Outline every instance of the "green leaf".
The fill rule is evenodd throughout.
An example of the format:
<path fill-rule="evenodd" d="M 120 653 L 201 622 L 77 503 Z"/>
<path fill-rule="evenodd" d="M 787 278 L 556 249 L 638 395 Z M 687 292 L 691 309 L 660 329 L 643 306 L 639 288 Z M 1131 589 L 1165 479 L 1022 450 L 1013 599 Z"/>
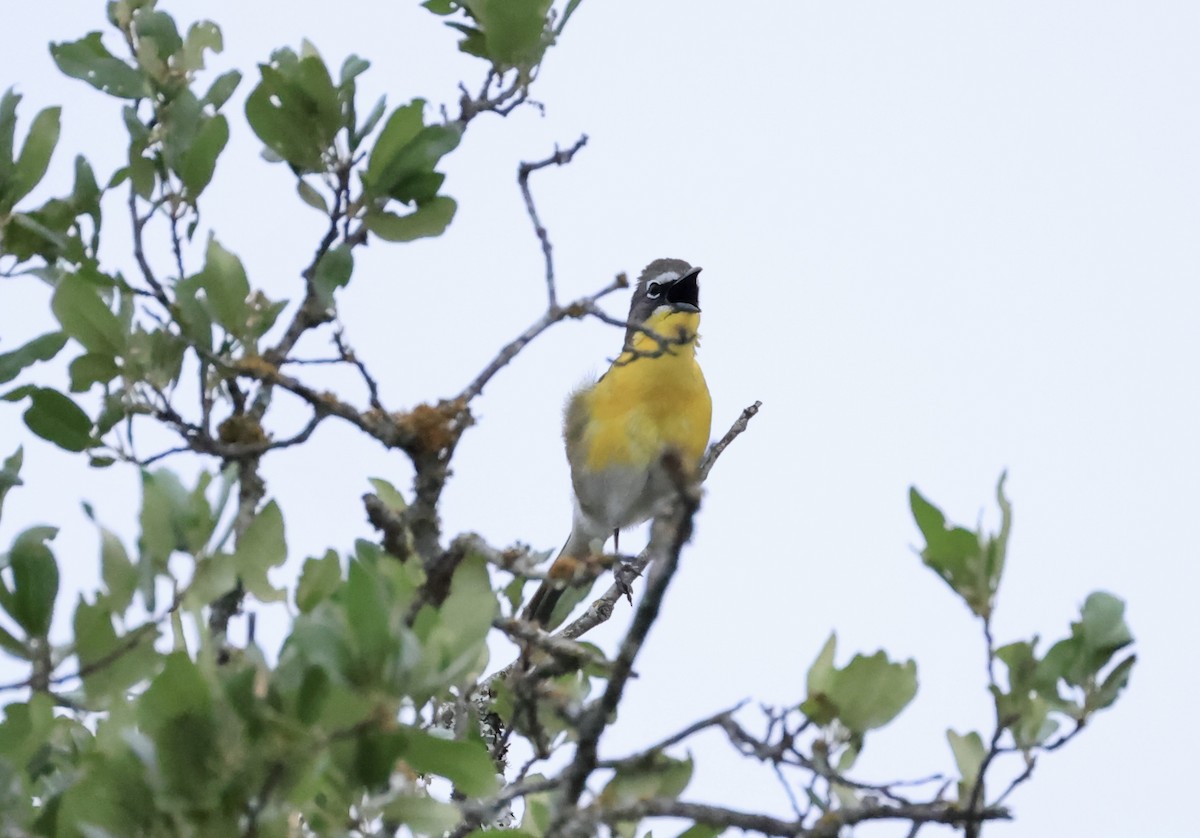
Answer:
<path fill-rule="evenodd" d="M 124 637 L 116 635 L 110 610 L 101 604 L 89 605 L 81 598 L 76 608 L 74 618 L 75 651 L 78 657 L 85 692 L 91 701 L 112 697 L 124 702 L 126 690 L 151 676 L 159 657 L 152 644 L 158 632 L 152 627 Z"/>
<path fill-rule="evenodd" d="M 344 86 L 349 84 L 370 67 L 370 62 L 356 55 L 352 54 L 347 56 L 342 65 L 339 76 L 339 85 Z"/>
<path fill-rule="evenodd" d="M 133 16 L 134 29 L 139 43 L 139 59 L 142 58 L 143 48 L 148 40 L 153 48 L 153 53 L 161 63 L 165 64 L 182 49 L 183 43 L 173 18 L 165 12 L 156 10 L 151 6 L 145 6 L 134 11 Z"/>
<path fill-rule="evenodd" d="M 1080 627 L 1084 648 L 1090 652 L 1110 655 L 1114 652 L 1133 642 L 1133 637 L 1124 619 L 1125 604 L 1120 598 L 1105 592 L 1094 592 L 1087 597 L 1081 612 Z"/>
<path fill-rule="evenodd" d="M 59 571 L 53 554 L 45 542 L 56 535 L 58 529 L 47 527 L 34 527 L 24 531 L 14 540 L 9 555 L 9 565 L 12 575 L 12 590 L 5 592 L 3 607 L 30 637 L 44 638 L 49 631 L 59 584 Z"/>
<path fill-rule="evenodd" d="M 232 554 L 225 553 L 199 556 L 193 577 L 187 587 L 183 603 L 188 610 L 198 612 L 237 587 L 239 576 L 237 566 Z"/>
<path fill-rule="evenodd" d="M 690 781 L 693 770 L 692 759 L 681 760 L 671 758 L 661 753 L 657 753 L 634 765 L 619 768 L 601 793 L 598 801 L 606 807 L 624 807 L 648 800 L 661 798 L 674 799 L 682 793 Z"/>
<path fill-rule="evenodd" d="M 52 332 L 37 337 L 11 352 L 0 354 L 0 385 L 13 379 L 25 368 L 37 362 L 50 360 L 60 351 L 65 344 L 68 336 L 62 332 Z"/>
<path fill-rule="evenodd" d="M 223 40 L 221 32 L 218 26 L 210 21 L 199 21 L 191 24 L 183 44 L 180 65 L 182 69 L 193 71 L 205 68 L 204 57 L 205 50 L 209 50 L 215 53 L 220 53 L 223 49 Z"/>
<path fill-rule="evenodd" d="M 297 192 L 300 197 L 306 204 L 323 213 L 328 214 L 328 206 L 324 198 L 315 188 L 302 178 L 298 178 L 297 183 Z"/>
<path fill-rule="evenodd" d="M 154 160 L 133 152 L 132 146 L 129 162 L 129 176 L 136 194 L 144 200 L 150 200 L 158 177 L 157 169 Z"/>
<path fill-rule="evenodd" d="M 178 167 L 178 173 L 187 191 L 188 197 L 194 201 L 203 191 L 212 180 L 217 158 L 224 149 L 229 137 L 228 122 L 222 114 L 203 121 L 189 147 L 181 154 Z"/>
<path fill-rule="evenodd" d="M 808 671 L 806 679 L 807 690 L 810 695 L 817 693 L 826 692 L 831 689 L 835 672 L 834 663 L 834 658 L 836 651 L 836 632 L 831 634 Z"/>
<path fill-rule="evenodd" d="M 705 824 L 696 824 L 679 834 L 678 838 L 717 838 L 722 834 L 723 829 Z"/>
<path fill-rule="evenodd" d="M 33 655 L 32 651 L 26 643 L 18 639 L 0 624 L 0 648 L 4 649 L 8 654 L 20 660 L 28 661 L 32 659 Z"/>
<path fill-rule="evenodd" d="M 845 669 L 837 671 L 831 695 L 838 707 L 838 719 L 852 731 L 859 733 L 884 726 L 903 710 L 914 697 L 917 689 L 916 664 L 911 659 L 903 663 L 894 663 L 881 651 L 869 657 L 855 655 Z"/>
<path fill-rule="evenodd" d="M 402 493 L 398 490 L 388 481 L 381 478 L 367 478 L 377 496 L 384 504 L 388 510 L 394 513 L 402 513 L 409 507 Z"/>
<path fill-rule="evenodd" d="M 32 404 L 23 415 L 26 426 L 34 433 L 68 451 L 79 452 L 91 447 L 95 442 L 92 433 L 92 421 L 80 407 L 67 396 L 49 388 L 37 388 L 30 395 Z"/>
<path fill-rule="evenodd" d="M 556 27 L 556 34 L 560 34 L 565 27 L 568 21 L 582 1 L 583 0 L 568 0 Z"/>
<path fill-rule="evenodd" d="M 40 751 L 45 750 L 55 724 L 54 700 L 48 693 L 37 693 L 31 697 L 27 703 L 11 702 L 4 708 L 5 718 L 0 725 L 0 755 L 14 765 L 25 765 Z"/>
<path fill-rule="evenodd" d="M 491 794 L 497 787 L 496 768 L 485 745 L 479 740 L 458 741 L 441 738 L 413 728 L 404 728 L 399 731 L 403 738 L 402 757 L 416 771 L 445 777 L 452 781 L 458 790 L 471 797 Z"/>
<path fill-rule="evenodd" d="M 486 38 L 480 29 L 453 21 L 447 21 L 445 25 L 460 32 L 464 36 L 459 43 L 459 50 L 464 53 L 481 58 L 488 59 Z"/>
<path fill-rule="evenodd" d="M 235 91 L 242 78 L 241 72 L 235 70 L 231 70 L 222 74 L 215 79 L 204 96 L 201 100 L 202 104 L 210 105 L 214 110 L 218 110 L 225 104 Z"/>
<path fill-rule="evenodd" d="M 434 799 L 425 795 L 401 794 L 384 807 L 383 814 L 389 823 L 406 824 L 414 835 L 441 835 L 450 831 L 461 822 L 461 814 L 455 806 Z"/>
<path fill-rule="evenodd" d="M 211 351 L 213 347 L 212 332 L 213 322 L 207 302 L 207 291 L 203 299 L 199 293 L 204 290 L 205 277 L 201 274 L 197 274 L 176 283 L 176 307 L 173 313 L 183 333 L 188 339 L 207 351 Z"/>
<path fill-rule="evenodd" d="M 17 106 L 23 97 L 10 87 L 5 92 L 0 98 L 0 185 L 5 184 L 12 176 L 14 164 L 14 139 L 17 119 L 16 114 Z M 4 190 L 0 189 L 0 195 Z"/>
<path fill-rule="evenodd" d="M 313 279 L 313 289 L 321 306 L 326 309 L 334 308 L 334 291 L 345 286 L 350 279 L 353 269 L 353 257 L 350 247 L 344 243 L 325 252 L 317 263 Z"/>
<path fill-rule="evenodd" d="M 423 652 L 418 665 L 410 674 L 411 680 L 405 687 L 418 703 L 451 685 L 463 683 L 479 675 L 486 666 L 488 658 L 487 639 L 492 622 L 499 611 L 497 596 L 491 585 L 486 562 L 479 556 L 468 554 L 455 570 L 448 595 L 439 608 L 424 607 L 414 623 L 414 632 L 423 642 Z"/>
<path fill-rule="evenodd" d="M 223 248 L 214 237 L 209 237 L 205 265 L 199 276 L 199 280 L 206 293 L 208 302 L 217 322 L 233 336 L 242 339 L 247 335 L 250 313 L 248 303 L 250 288 L 242 263 L 236 256 Z"/>
<path fill-rule="evenodd" d="M 516 67 L 531 68 L 539 62 L 549 41 L 547 30 L 547 14 L 551 5 L 551 0 L 467 0 L 467 4 L 480 23 L 485 36 L 487 57 L 500 68 Z"/>
<path fill-rule="evenodd" d="M 396 133 L 389 136 L 389 131 L 400 112 L 422 105 L 422 100 L 416 100 L 409 106 L 398 110 L 381 134 L 372 153 L 364 183 L 371 196 L 387 195 L 404 202 L 424 203 L 433 197 L 441 183 L 442 177 L 433 171 L 443 156 L 456 148 L 461 138 L 461 128 L 453 125 L 431 125 L 422 128 L 397 148 L 400 139 L 407 136 L 412 114 L 406 114 L 399 128 L 393 129 Z M 416 116 L 421 117 L 418 109 Z"/>
<path fill-rule="evenodd" d="M 210 119 L 204 112 L 200 101 L 188 88 L 177 93 L 157 109 L 158 124 L 157 131 L 162 140 L 163 159 L 170 170 L 177 171 L 181 169 L 184 156 L 191 148 L 203 123 Z"/>
<path fill-rule="evenodd" d="M 365 219 L 365 224 L 370 231 L 382 239 L 393 242 L 405 242 L 427 237 L 435 237 L 441 235 L 449 225 L 457 209 L 457 205 L 454 199 L 444 196 L 438 196 L 423 204 L 413 213 L 403 216 L 399 216 L 391 212 L 376 210 L 368 212 Z"/>
<path fill-rule="evenodd" d="M 261 80 L 245 102 L 247 118 L 256 134 L 273 153 L 302 171 L 324 171 L 322 156 L 332 145 L 337 132 L 342 126 L 342 115 L 336 92 L 326 67 L 318 55 L 310 54 L 298 59 L 291 50 L 280 50 L 273 54 L 271 64 L 259 65 Z"/>
<path fill-rule="evenodd" d="M 187 800 L 206 803 L 214 808 L 217 802 L 214 794 L 210 799 L 208 792 L 215 791 L 222 769 L 217 748 L 218 732 L 210 687 L 201 672 L 184 653 L 174 653 L 167 657 L 164 667 L 138 701 L 137 714 L 139 725 L 154 742 L 156 762 L 169 790 Z"/>
<path fill-rule="evenodd" d="M 882 650 L 871 656 L 855 655 L 846 667 L 838 670 L 832 661 L 836 650 L 836 636 L 832 634 L 808 673 L 808 694 L 800 709 L 816 724 L 824 726 L 836 719 L 852 732 L 860 735 L 870 730 L 884 726 L 902 711 L 917 693 L 916 662 L 892 663 Z"/>
<path fill-rule="evenodd" d="M 423 112 L 426 100 L 415 99 L 408 104 L 397 108 L 388 119 L 373 147 L 369 159 L 365 179 L 367 183 L 379 184 L 379 192 L 386 192 L 387 187 L 382 183 L 385 172 L 389 164 L 409 142 L 414 139 L 423 126 Z"/>
<path fill-rule="evenodd" d="M 1131 654 L 1115 666 L 1099 687 L 1094 689 L 1088 697 L 1088 709 L 1092 711 L 1104 709 L 1112 705 L 1118 697 L 1121 690 L 1127 686 L 1133 666 L 1136 662 L 1137 656 Z"/>
<path fill-rule="evenodd" d="M 994 592 L 989 583 L 990 576 L 985 546 L 978 534 L 957 526 L 948 526 L 944 514 L 912 487 L 910 491 L 910 502 L 914 518 L 927 543 L 921 554 L 923 561 L 932 569 L 962 598 L 975 614 L 983 618 L 990 616 Z"/>
<path fill-rule="evenodd" d="M 286 548 L 283 519 L 278 504 L 272 500 L 259 513 L 244 532 L 235 551 L 234 560 L 237 571 L 247 591 L 264 603 L 284 599 L 285 592 L 270 583 L 267 573 L 269 569 L 281 565 L 286 558 Z"/>
<path fill-rule="evenodd" d="M 96 383 L 106 384 L 120 374 L 120 370 L 112 356 L 93 353 L 85 353 L 72 361 L 68 369 L 71 393 L 87 392 Z"/>
<path fill-rule="evenodd" d="M 980 734 L 974 731 L 961 735 L 949 728 L 946 734 L 961 778 L 958 786 L 960 803 L 968 802 L 979 777 L 979 773 L 987 752 Z"/>
<path fill-rule="evenodd" d="M 131 747 L 122 742 L 102 748 L 90 747 L 77 758 L 89 768 L 79 773 L 54 801 L 54 821 L 61 829 L 64 824 L 71 824 L 73 833 L 90 838 L 112 838 L 116 836 L 150 835 L 162 824 L 162 813 L 156 804 L 157 796 L 162 793 L 156 770 Z M 132 729 L 132 723 L 122 720 L 103 727 Z M 155 776 L 154 788 L 147 780 L 147 774 L 153 772 Z M 109 717 L 115 715 L 110 708 Z"/>
<path fill-rule="evenodd" d="M 310 558 L 305 561 L 295 594 L 295 604 L 301 613 L 308 613 L 320 603 L 326 600 L 342 585 L 342 573 L 340 559 L 335 551 L 327 550 L 323 557 L 317 558 Z"/>
<path fill-rule="evenodd" d="M 1071 685 L 1089 690 L 1094 686 L 1094 680 L 1108 664 L 1115 653 L 1132 642 L 1132 635 L 1124 620 L 1124 603 L 1113 595 L 1096 591 L 1088 597 L 1081 611 L 1081 619 L 1071 624 L 1071 635 L 1054 644 L 1039 663 L 1037 679 L 1039 684 L 1052 684 L 1061 678 Z"/>
<path fill-rule="evenodd" d="M 11 176 L 0 184 L 0 210 L 11 209 L 41 181 L 47 169 L 59 138 L 60 128 L 60 107 L 43 109 L 34 119 Z"/>
<path fill-rule="evenodd" d="M 341 593 L 348 622 L 357 650 L 357 661 L 363 677 L 373 679 L 378 678 L 389 652 L 395 645 L 395 639 L 390 620 L 390 609 L 385 597 L 387 589 L 373 570 L 356 557 L 349 565 L 347 579 Z"/>
<path fill-rule="evenodd" d="M 147 95 L 146 79 L 140 71 L 113 56 L 101 42 L 101 32 L 92 32 L 79 41 L 51 44 L 50 49 L 53 58 L 61 71 L 68 76 L 82 80 L 105 93 L 120 98 L 137 99 Z"/>
<path fill-rule="evenodd" d="M 260 291 L 254 291 L 247 301 L 249 313 L 247 324 L 247 335 L 252 345 L 253 338 L 260 338 L 271 329 L 280 314 L 287 306 L 287 300 L 272 302 Z"/>
<path fill-rule="evenodd" d="M 137 586 L 138 574 L 121 541 L 112 531 L 102 527 L 100 531 L 101 541 L 101 573 L 107 593 L 106 603 L 116 613 L 123 613 L 129 606 Z"/>
<path fill-rule="evenodd" d="M 153 472 L 142 471 L 143 499 L 140 517 L 141 533 L 139 540 L 139 577 L 142 595 L 149 610 L 154 610 L 154 577 L 166 573 L 168 559 L 176 550 L 192 553 L 199 551 L 214 525 L 213 516 L 206 506 L 201 489 L 191 494 L 185 489 L 177 476 L 164 468 Z"/>
<path fill-rule="evenodd" d="M 122 119 L 131 140 L 131 146 L 138 151 L 142 151 L 150 144 L 152 136 L 150 127 L 139 118 L 137 104 L 125 105 L 122 109 Z"/>
<path fill-rule="evenodd" d="M 18 477 L 23 461 L 23 447 L 18 447 L 15 452 L 0 464 L 0 510 L 2 510 L 3 502 L 8 491 L 17 486 L 23 485 L 23 481 Z"/>
<path fill-rule="evenodd" d="M 51 308 L 65 332 L 90 352 L 110 356 L 120 356 L 125 348 L 127 336 L 125 327 L 102 299 L 94 286 L 78 273 L 65 275 L 56 289 L 51 301 Z"/>
<path fill-rule="evenodd" d="M 350 139 L 350 148 L 352 152 L 357 150 L 363 139 L 373 131 L 385 112 L 386 108 L 386 97 L 381 95 L 363 122 L 358 128 L 351 132 Z"/>

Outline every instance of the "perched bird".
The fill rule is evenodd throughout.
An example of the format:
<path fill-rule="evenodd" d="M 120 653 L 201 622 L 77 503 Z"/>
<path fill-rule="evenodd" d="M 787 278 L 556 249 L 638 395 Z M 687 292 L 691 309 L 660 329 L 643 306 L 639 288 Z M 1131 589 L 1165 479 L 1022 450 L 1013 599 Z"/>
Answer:
<path fill-rule="evenodd" d="M 673 450 L 689 468 L 698 465 L 708 444 L 711 425 L 711 397 L 695 355 L 700 317 L 698 276 L 701 269 L 678 259 L 656 259 L 644 269 L 633 293 L 622 352 L 600 379 L 570 395 L 565 409 L 563 433 L 575 499 L 572 532 L 524 612 L 524 617 L 547 627 L 554 627 L 587 592 L 584 588 L 560 603 L 582 563 L 602 554 L 609 535 L 652 518 L 659 504 L 672 493 L 672 485 L 662 463 L 663 455 Z"/>

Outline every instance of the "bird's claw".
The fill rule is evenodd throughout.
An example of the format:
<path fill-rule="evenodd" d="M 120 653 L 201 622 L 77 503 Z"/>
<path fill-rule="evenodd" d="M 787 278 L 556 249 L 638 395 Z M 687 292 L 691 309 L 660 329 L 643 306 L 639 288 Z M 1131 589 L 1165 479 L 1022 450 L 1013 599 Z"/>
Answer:
<path fill-rule="evenodd" d="M 632 581 L 641 575 L 640 571 L 629 564 L 621 564 L 616 570 L 614 576 L 619 593 L 625 597 L 632 606 Z"/>

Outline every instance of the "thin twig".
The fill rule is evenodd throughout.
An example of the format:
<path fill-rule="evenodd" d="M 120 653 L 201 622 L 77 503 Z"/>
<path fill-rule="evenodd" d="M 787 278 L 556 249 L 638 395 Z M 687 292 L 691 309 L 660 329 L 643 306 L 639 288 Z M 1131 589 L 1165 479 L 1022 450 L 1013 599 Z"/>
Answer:
<path fill-rule="evenodd" d="M 742 433 L 746 430 L 749 422 L 758 412 L 762 405 L 762 401 L 756 400 L 753 404 L 745 408 L 739 417 L 721 439 L 711 445 L 702 460 L 698 470 L 699 478 L 702 482 L 707 479 L 708 475 L 716 461 L 728 446 Z"/>
<path fill-rule="evenodd" d="M 354 365 L 363 379 L 368 390 L 369 402 L 372 408 L 379 411 L 384 411 L 384 407 L 380 401 L 378 383 L 368 371 L 353 349 L 349 347 L 345 341 L 343 328 L 338 328 L 334 335 L 334 343 L 340 354 L 342 360 Z"/>
<path fill-rule="evenodd" d="M 657 743 L 633 755 L 618 759 L 597 761 L 597 768 L 605 768 L 614 769 L 626 766 L 642 763 L 660 753 L 668 747 L 677 744 L 703 730 L 720 725 L 723 720 L 739 710 L 745 705 L 746 701 L 742 701 L 733 707 L 719 712 L 698 721 Z"/>
<path fill-rule="evenodd" d="M 566 318 L 577 316 L 576 311 L 586 311 L 598 300 L 617 290 L 627 286 L 627 280 L 622 273 L 606 286 L 594 293 L 564 307 L 557 307 L 549 309 L 516 338 L 502 348 L 493 359 L 457 397 L 461 401 L 468 402 L 480 393 L 495 374 L 515 358 L 525 346 L 552 325 Z"/>
<path fill-rule="evenodd" d="M 45 678 L 45 686 L 55 686 L 71 681 L 84 678 L 111 665 L 116 661 L 140 645 L 148 634 L 152 633 L 162 622 L 170 617 L 179 607 L 183 600 L 183 593 L 177 593 L 166 611 L 125 634 L 121 643 L 104 655 L 80 667 L 72 673 Z M 0 692 L 28 688 L 33 684 L 35 678 L 31 677 L 20 681 L 0 684 Z"/>
<path fill-rule="evenodd" d="M 128 201 L 128 206 L 130 214 L 133 233 L 134 256 L 144 279 L 151 288 L 155 297 L 163 306 L 169 310 L 170 302 L 165 290 L 157 278 L 145 254 L 143 239 L 143 230 L 151 215 L 139 216 L 137 208 L 138 195 L 131 178 Z"/>
<path fill-rule="evenodd" d="M 535 162 L 520 162 L 518 169 L 518 182 L 525 204 L 527 212 L 541 245 L 545 263 L 548 310 L 553 312 L 557 307 L 556 286 L 551 243 L 546 229 L 539 218 L 529 184 L 529 177 L 534 172 L 552 165 L 562 166 L 570 163 L 576 153 L 586 145 L 588 138 L 585 133 L 569 149 L 561 150 L 556 147 L 555 152 L 546 159 Z"/>

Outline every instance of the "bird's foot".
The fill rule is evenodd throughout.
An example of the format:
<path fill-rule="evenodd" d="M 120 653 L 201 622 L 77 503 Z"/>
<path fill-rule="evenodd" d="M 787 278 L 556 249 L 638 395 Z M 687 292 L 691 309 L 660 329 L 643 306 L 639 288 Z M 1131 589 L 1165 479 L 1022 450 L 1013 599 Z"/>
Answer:
<path fill-rule="evenodd" d="M 614 580 L 621 595 L 625 596 L 632 606 L 632 582 L 641 575 L 641 571 L 631 564 L 622 563 L 614 570 Z"/>

